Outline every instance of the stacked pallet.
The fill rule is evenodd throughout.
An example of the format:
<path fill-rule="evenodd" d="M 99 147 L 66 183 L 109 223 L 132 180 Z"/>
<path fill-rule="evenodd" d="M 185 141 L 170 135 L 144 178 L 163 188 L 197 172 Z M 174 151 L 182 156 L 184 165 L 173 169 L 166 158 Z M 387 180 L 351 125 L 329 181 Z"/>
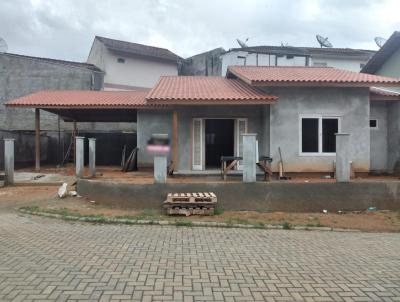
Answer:
<path fill-rule="evenodd" d="M 217 202 L 217 196 L 212 192 L 206 192 L 202 193 L 169 193 L 163 205 L 168 215 L 183 215 L 187 216 L 194 215 L 213 215 L 215 206 Z"/>

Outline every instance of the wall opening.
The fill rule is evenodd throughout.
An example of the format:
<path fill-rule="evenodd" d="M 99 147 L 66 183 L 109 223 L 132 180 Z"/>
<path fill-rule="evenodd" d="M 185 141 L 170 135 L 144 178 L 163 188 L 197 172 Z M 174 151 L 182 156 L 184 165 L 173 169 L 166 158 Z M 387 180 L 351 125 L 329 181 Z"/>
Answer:
<path fill-rule="evenodd" d="M 220 168 L 220 156 L 234 156 L 234 119 L 205 119 L 205 164 L 206 168 Z"/>

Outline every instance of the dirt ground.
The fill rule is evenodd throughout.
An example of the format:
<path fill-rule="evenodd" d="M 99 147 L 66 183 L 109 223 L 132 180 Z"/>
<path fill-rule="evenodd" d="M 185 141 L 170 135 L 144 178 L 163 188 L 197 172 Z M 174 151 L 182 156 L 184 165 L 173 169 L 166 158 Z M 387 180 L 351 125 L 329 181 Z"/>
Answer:
<path fill-rule="evenodd" d="M 96 166 L 96 178 L 93 180 L 106 181 L 110 181 L 127 183 L 146 184 L 154 183 L 153 172 L 151 169 L 141 169 L 140 171 L 130 172 L 122 172 L 119 166 Z M 175 175 L 172 177 L 168 177 L 167 182 L 172 183 L 194 183 L 203 182 L 222 183 L 241 182 L 243 178 L 239 175 L 229 175 L 226 181 L 222 180 L 219 175 L 214 175 L 210 176 L 204 175 L 189 176 L 183 175 Z M 292 183 L 307 183 L 336 182 L 328 173 L 324 176 L 318 175 L 297 175 L 286 181 Z M 41 167 L 41 173 L 46 173 L 59 174 L 65 176 L 73 176 L 75 173 L 75 167 L 71 164 L 59 168 L 52 166 L 45 166 Z M 381 176 L 365 175 L 366 176 L 354 178 L 353 181 L 399 181 L 399 177 L 382 175 Z M 34 167 L 30 168 L 19 169 L 15 172 L 35 172 Z M 89 175 L 88 167 L 85 167 L 84 171 L 84 175 Z M 263 182 L 263 177 L 259 175 L 258 180 Z M 275 182 L 279 180 L 273 179 L 272 182 Z"/>
<path fill-rule="evenodd" d="M 219 214 L 212 216 L 195 216 L 184 218 L 190 220 L 211 221 L 237 223 L 248 223 L 255 224 L 259 223 L 268 224 L 279 224 L 288 223 L 293 226 L 297 225 L 308 226 L 324 226 L 338 228 L 344 228 L 357 229 L 369 232 L 400 232 L 400 211 L 384 211 L 353 213 L 351 212 L 343 214 L 333 213 L 295 213 L 273 212 L 239 211 L 223 211 L 223 209 L 219 209 Z M 57 196 L 58 186 L 14 186 L 0 189 L 0 212 L 14 211 L 21 207 L 33 206 L 37 206 L 45 210 L 60 211 L 66 209 L 70 212 L 82 215 L 100 215 L 116 217 L 119 216 L 130 216 L 156 220 L 165 219 L 177 219 L 177 217 L 171 217 L 163 215 L 160 211 L 150 210 L 138 210 L 114 208 L 108 208 L 92 202 L 82 197 L 67 197 L 61 200 Z"/>

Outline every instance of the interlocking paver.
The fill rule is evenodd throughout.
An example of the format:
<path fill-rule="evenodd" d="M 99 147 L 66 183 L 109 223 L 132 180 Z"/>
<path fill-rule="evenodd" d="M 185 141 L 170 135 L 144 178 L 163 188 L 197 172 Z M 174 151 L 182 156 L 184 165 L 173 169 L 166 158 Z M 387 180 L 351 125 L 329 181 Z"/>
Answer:
<path fill-rule="evenodd" d="M 197 228 L 186 228 L 167 226 L 150 226 L 100 225 L 73 223 L 43 218 L 18 215 L 11 213 L 0 213 L 0 301 L 215 301 L 400 301 L 400 234 L 345 233 L 243 229 Z"/>

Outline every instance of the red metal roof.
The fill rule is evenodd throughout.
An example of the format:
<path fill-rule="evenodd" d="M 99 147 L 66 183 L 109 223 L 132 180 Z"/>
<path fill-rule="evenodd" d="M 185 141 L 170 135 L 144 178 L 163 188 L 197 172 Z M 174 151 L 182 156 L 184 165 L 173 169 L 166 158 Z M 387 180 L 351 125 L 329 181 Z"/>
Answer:
<path fill-rule="evenodd" d="M 276 101 L 277 97 L 269 95 L 237 79 L 228 79 L 223 77 L 195 76 L 162 76 L 156 85 L 150 92 L 147 97 L 148 103 L 167 104 L 197 104 L 201 105 L 206 104 L 256 104 L 271 103 Z"/>
<path fill-rule="evenodd" d="M 23 107 L 46 108 L 135 108 L 148 106 L 146 102 L 146 96 L 149 90 L 145 91 L 41 91 L 27 95 L 17 99 L 7 102 L 5 106 L 14 107 Z"/>
<path fill-rule="evenodd" d="M 284 85 L 291 86 L 373 86 L 393 86 L 400 85 L 400 79 L 393 78 L 360 73 L 328 67 L 271 67 L 249 66 L 230 66 L 228 69 L 228 77 L 236 76 L 251 85 L 272 86 Z"/>

